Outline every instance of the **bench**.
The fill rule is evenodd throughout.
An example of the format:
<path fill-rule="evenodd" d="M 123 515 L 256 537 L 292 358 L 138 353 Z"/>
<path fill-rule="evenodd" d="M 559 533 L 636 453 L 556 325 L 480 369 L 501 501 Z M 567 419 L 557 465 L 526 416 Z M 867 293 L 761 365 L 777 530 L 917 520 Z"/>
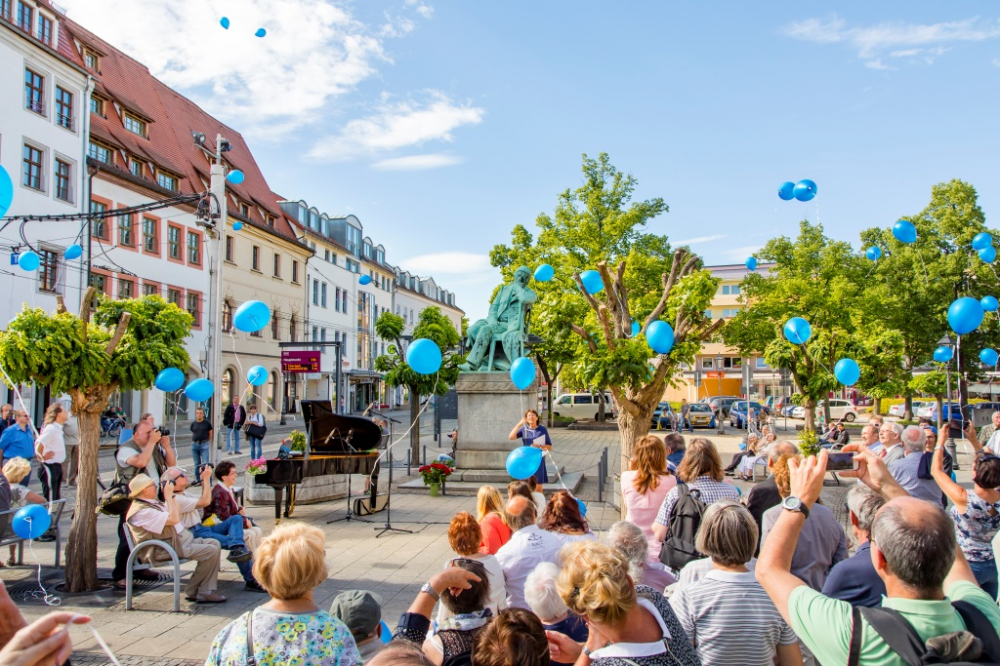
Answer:
<path fill-rule="evenodd" d="M 23 565 L 23 553 L 25 540 L 8 530 L 13 516 L 21 507 L 0 513 L 0 546 L 18 544 L 17 565 Z M 60 567 L 61 549 L 61 532 L 59 524 L 65 505 L 66 500 L 62 499 L 51 502 L 50 514 L 55 531 L 55 546 L 54 567 Z"/>
<path fill-rule="evenodd" d="M 173 565 L 173 583 L 174 605 L 173 612 L 180 612 L 180 582 L 181 576 L 180 565 L 189 561 L 180 558 L 175 550 L 167 543 L 161 540 L 151 540 L 143 542 L 137 546 L 127 524 L 123 528 L 127 544 L 130 551 L 127 561 L 126 574 L 126 610 L 133 610 L 133 571 L 153 569 L 153 565 L 135 562 L 140 552 L 149 547 L 160 547 L 168 554 Z"/>

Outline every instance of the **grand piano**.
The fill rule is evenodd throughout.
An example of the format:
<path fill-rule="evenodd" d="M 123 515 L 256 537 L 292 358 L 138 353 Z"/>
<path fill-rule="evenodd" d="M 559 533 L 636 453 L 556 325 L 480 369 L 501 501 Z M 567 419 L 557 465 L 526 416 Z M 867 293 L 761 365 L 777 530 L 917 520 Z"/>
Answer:
<path fill-rule="evenodd" d="M 370 506 L 376 506 L 379 461 L 379 453 L 375 450 L 382 441 L 382 429 L 369 418 L 335 414 L 329 400 L 302 400 L 301 404 L 305 421 L 307 445 L 304 455 L 285 458 L 267 459 L 266 471 L 253 477 L 255 485 L 267 485 L 275 490 L 275 520 L 280 522 L 282 498 L 285 499 L 284 517 L 289 518 L 294 508 L 295 486 L 308 477 L 339 474 L 371 475 Z"/>

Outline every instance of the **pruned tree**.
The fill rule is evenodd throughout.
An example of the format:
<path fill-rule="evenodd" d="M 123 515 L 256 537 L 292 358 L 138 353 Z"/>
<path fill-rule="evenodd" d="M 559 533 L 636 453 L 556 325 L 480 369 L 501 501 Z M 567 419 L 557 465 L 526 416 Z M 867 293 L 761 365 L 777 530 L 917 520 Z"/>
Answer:
<path fill-rule="evenodd" d="M 194 319 L 190 314 L 157 296 L 115 301 L 99 298 L 92 286 L 85 292 L 78 316 L 68 312 L 60 296 L 56 312 L 50 315 L 39 309 L 24 308 L 0 335 L 0 362 L 14 383 L 33 383 L 50 388 L 53 395 L 68 394 L 79 425 L 80 437 L 78 487 L 72 525 L 67 544 L 65 571 L 69 593 L 98 590 L 96 519 L 100 415 L 108 406 L 110 396 L 117 390 L 141 390 L 151 388 L 158 373 L 167 367 L 187 368 L 189 357 L 183 345 Z"/>

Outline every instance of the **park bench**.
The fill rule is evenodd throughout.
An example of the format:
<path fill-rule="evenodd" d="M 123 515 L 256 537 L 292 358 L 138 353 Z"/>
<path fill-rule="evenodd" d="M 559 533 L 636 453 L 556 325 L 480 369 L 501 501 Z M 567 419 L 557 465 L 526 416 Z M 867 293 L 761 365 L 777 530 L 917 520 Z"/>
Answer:
<path fill-rule="evenodd" d="M 22 565 L 25 540 L 15 534 L 10 528 L 12 518 L 19 508 L 15 508 L 4 512 L 0 512 L 0 547 L 14 544 L 18 546 L 17 564 Z M 62 499 L 51 502 L 51 513 L 52 523 L 55 529 L 55 543 L 54 566 L 60 568 L 61 548 L 61 532 L 59 524 L 65 505 L 66 500 Z"/>

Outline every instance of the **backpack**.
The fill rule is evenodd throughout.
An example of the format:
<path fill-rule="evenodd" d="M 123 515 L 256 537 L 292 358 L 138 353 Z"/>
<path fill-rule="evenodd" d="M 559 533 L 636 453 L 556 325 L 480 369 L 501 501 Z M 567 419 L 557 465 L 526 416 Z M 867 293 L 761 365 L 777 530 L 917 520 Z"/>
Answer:
<path fill-rule="evenodd" d="M 105 490 L 101 494 L 98 500 L 97 512 L 112 516 L 121 516 L 127 513 L 132 503 L 129 488 L 127 483 L 116 480 Z"/>
<path fill-rule="evenodd" d="M 857 666 L 860 662 L 861 638 L 861 618 L 863 617 L 889 647 L 910 666 L 921 666 L 933 664 L 950 664 L 954 666 L 989 665 L 1000 666 L 1000 637 L 990 620 L 976 607 L 966 601 L 955 601 L 951 604 L 960 615 L 967 629 L 931 638 L 924 642 L 910 623 L 897 611 L 887 608 L 866 608 L 854 607 L 852 635 L 848 665 Z"/>
<path fill-rule="evenodd" d="M 696 535 L 707 507 L 701 499 L 699 490 L 689 488 L 687 484 L 679 483 L 677 487 L 677 499 L 668 517 L 668 532 L 660 553 L 660 562 L 676 570 L 680 569 L 690 562 L 704 557 L 695 547 Z"/>

